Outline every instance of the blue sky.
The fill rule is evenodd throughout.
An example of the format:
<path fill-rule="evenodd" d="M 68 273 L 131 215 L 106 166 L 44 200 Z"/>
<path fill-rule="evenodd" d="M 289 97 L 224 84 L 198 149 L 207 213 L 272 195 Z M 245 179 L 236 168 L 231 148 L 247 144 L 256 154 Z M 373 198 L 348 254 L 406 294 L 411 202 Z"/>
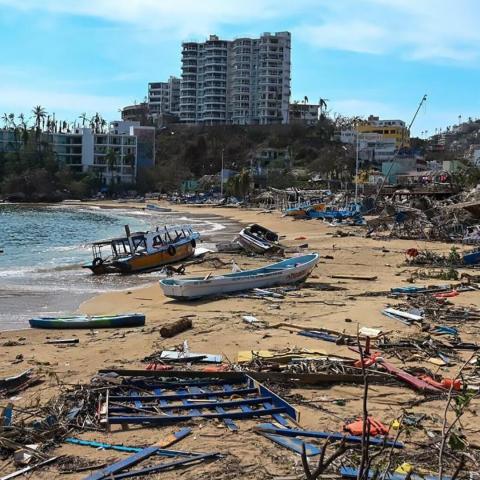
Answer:
<path fill-rule="evenodd" d="M 228 38 L 251 35 L 256 36 L 265 31 L 290 31 L 292 35 L 292 99 L 303 99 L 305 95 L 313 102 L 326 97 L 330 113 L 365 116 L 376 114 L 409 122 L 423 94 L 428 94 L 428 103 L 420 112 L 412 131 L 418 134 L 458 123 L 458 118 L 480 117 L 480 1 L 473 0 L 252 0 L 22 0 L 0 0 L 0 112 L 29 112 L 34 105 L 40 104 L 59 118 L 72 120 L 84 111 L 92 115 L 97 111 L 110 120 L 120 117 L 117 109 L 134 101 L 143 101 L 149 81 L 159 81 L 180 73 L 180 47 L 183 40 L 203 40 L 212 33 Z"/>

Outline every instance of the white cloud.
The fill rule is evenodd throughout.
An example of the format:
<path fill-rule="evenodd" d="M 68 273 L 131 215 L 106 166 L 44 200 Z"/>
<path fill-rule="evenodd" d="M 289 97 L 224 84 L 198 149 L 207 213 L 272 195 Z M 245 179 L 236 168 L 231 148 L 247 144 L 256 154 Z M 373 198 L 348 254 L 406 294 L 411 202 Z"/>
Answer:
<path fill-rule="evenodd" d="M 23 11 L 42 11 L 51 13 L 94 17 L 113 22 L 118 22 L 135 25 L 139 30 L 154 30 L 159 33 L 167 31 L 181 38 L 207 34 L 214 31 L 219 25 L 239 24 L 281 17 L 288 17 L 289 13 L 299 11 L 315 4 L 315 0 L 299 0 L 292 2 L 277 0 L 243 0 L 239 2 L 227 0 L 178 0 L 174 1 L 158 0 L 98 0 L 94 1 L 62 0 L 23 0 L 19 2 L 15 0 L 0 0 L 0 4 Z"/>
<path fill-rule="evenodd" d="M 365 0 L 361 2 L 350 0 L 339 2 L 319 0 L 323 8 L 318 9 L 318 18 L 313 19 L 315 23 L 309 22 L 296 28 L 295 32 L 305 41 L 322 48 L 379 54 L 398 54 L 405 59 L 466 63 L 480 60 L 480 30 L 477 25 L 480 18 L 480 3 L 476 0 L 458 0 L 454 2 L 447 0 Z"/>

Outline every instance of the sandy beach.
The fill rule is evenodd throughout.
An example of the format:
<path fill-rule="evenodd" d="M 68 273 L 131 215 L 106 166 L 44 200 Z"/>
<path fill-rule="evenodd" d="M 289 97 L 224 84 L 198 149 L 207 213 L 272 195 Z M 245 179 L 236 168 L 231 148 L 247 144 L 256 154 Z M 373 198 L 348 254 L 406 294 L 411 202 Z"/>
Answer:
<path fill-rule="evenodd" d="M 405 325 L 381 314 L 381 308 L 395 302 L 383 296 L 360 296 L 366 292 L 386 291 L 395 286 L 405 286 L 412 267 L 405 267 L 405 250 L 411 247 L 446 252 L 452 247 L 448 244 L 395 240 L 383 241 L 364 238 L 365 230 L 355 227 L 341 227 L 342 232 L 351 232 L 352 236 L 336 236 L 337 229 L 317 221 L 295 220 L 281 216 L 279 212 L 265 213 L 260 210 L 210 207 L 178 206 L 170 206 L 182 215 L 199 213 L 203 216 L 222 216 L 229 225 L 261 224 L 283 236 L 281 243 L 293 247 L 308 243 L 307 251 L 318 252 L 322 258 L 303 288 L 289 294 L 281 302 L 237 297 L 191 302 L 178 302 L 165 297 L 157 282 L 144 287 L 102 294 L 84 302 L 78 311 L 88 314 L 110 314 L 136 311 L 147 315 L 146 327 L 135 329 L 84 331 L 56 331 L 26 330 L 0 333 L 0 376 L 14 375 L 30 367 L 44 378 L 43 383 L 19 393 L 13 401 L 19 408 L 58 395 L 62 385 L 88 382 L 99 369 L 112 368 L 144 369 L 143 358 L 156 351 L 188 341 L 191 351 L 221 354 L 234 363 L 240 350 L 278 350 L 300 347 L 355 359 L 356 355 L 346 346 L 297 335 L 296 330 L 250 327 L 242 321 L 242 315 L 253 315 L 271 325 L 282 322 L 313 327 L 322 327 L 355 335 L 358 327 L 372 327 L 397 334 L 415 336 L 421 331 L 418 327 Z M 300 457 L 276 445 L 251 431 L 256 421 L 241 421 L 239 432 L 230 432 L 221 422 L 198 420 L 190 423 L 194 433 L 178 444 L 178 450 L 219 451 L 227 454 L 222 460 L 193 467 L 182 472 L 163 473 L 161 478 L 245 478 L 266 479 L 302 473 Z M 344 422 L 361 414 L 362 385 L 335 385 L 321 388 L 286 389 L 285 398 L 300 411 L 300 423 L 303 427 L 326 431 L 341 431 Z M 421 396 L 405 386 L 372 385 L 369 397 L 369 412 L 387 425 L 404 411 L 428 414 L 423 426 L 429 431 L 438 432 L 445 400 L 433 400 L 411 407 L 408 402 Z M 85 432 L 81 438 L 119 444 L 147 445 L 162 439 L 178 427 L 132 428 L 128 431 L 114 428 L 112 432 Z M 232 259 L 244 270 L 271 262 L 266 258 L 214 253 L 203 263 L 187 267 L 187 275 L 230 272 Z M 52 455 L 72 455 L 107 463 L 126 454 L 63 444 L 51 451 Z M 159 333 L 161 325 L 191 314 L 194 328 L 169 339 L 163 339 Z M 454 376 L 461 365 L 461 359 L 449 367 L 438 367 L 414 358 L 404 364 L 394 357 L 390 360 L 400 367 L 423 366 L 444 376 Z M 480 443 L 474 403 L 461 422 L 469 443 Z M 429 441 L 424 430 L 412 430 L 409 437 L 403 436 L 406 446 L 400 457 L 405 458 L 416 449 L 415 443 Z M 452 299 L 455 305 L 479 305 L 479 292 L 466 292 Z M 54 465 L 34 473 L 32 478 L 53 480 L 61 477 Z M 45 345 L 49 338 L 79 338 L 79 344 L 71 346 Z M 461 330 L 462 341 L 475 341 L 477 329 L 471 324 L 466 324 Z M 375 281 L 335 279 L 330 276 L 343 275 L 376 275 Z M 0 461 L 0 473 L 15 471 L 16 466 Z M 86 473 L 68 475 L 72 480 L 84 478 Z M 442 284 L 446 281 L 427 281 L 418 284 Z M 466 360 L 471 352 L 461 352 L 460 356 Z"/>

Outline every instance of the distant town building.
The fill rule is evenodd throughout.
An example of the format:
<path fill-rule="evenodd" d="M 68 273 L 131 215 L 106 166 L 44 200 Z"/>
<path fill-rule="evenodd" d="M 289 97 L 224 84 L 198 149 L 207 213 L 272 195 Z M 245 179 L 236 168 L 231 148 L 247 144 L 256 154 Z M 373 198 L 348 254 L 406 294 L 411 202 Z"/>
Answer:
<path fill-rule="evenodd" d="M 385 161 L 390 161 L 394 156 L 397 150 L 397 143 L 395 138 L 384 137 L 384 135 L 376 133 L 359 133 L 355 130 L 345 130 L 336 134 L 336 138 L 343 143 L 351 144 L 356 146 L 358 134 L 358 142 L 359 158 L 362 162 L 367 161 L 379 165 Z"/>
<path fill-rule="evenodd" d="M 240 38 L 232 41 L 219 39 L 217 35 L 211 35 L 206 42 L 186 42 L 182 44 L 182 76 L 180 84 L 180 119 L 181 123 L 210 125 L 221 124 L 263 124 L 288 123 L 290 91 L 290 64 L 291 37 L 289 32 L 279 32 L 274 34 L 265 33 L 258 38 Z"/>
<path fill-rule="evenodd" d="M 155 162 L 155 129 L 151 127 L 142 127 L 139 122 L 116 121 L 111 123 L 107 133 L 96 133 L 92 128 L 78 128 L 72 133 L 60 133 L 42 132 L 42 141 L 50 145 L 58 163 L 69 167 L 71 171 L 78 173 L 92 171 L 97 173 L 101 176 L 104 183 L 116 182 L 121 183 L 130 183 L 134 181 L 139 168 L 153 166 Z M 9 152 L 22 147 L 21 141 L 12 129 L 0 130 L 0 151 Z M 116 155 L 115 165 L 108 165 L 106 156 L 112 150 Z"/>
<path fill-rule="evenodd" d="M 308 125 L 313 125 L 317 123 L 319 119 L 319 114 L 320 108 L 319 104 L 313 104 L 294 102 L 289 104 L 289 123 L 300 123 Z"/>
<path fill-rule="evenodd" d="M 406 147 L 410 147 L 410 133 L 403 120 L 380 120 L 379 117 L 370 115 L 367 121 L 359 123 L 356 129 L 360 133 L 374 133 L 382 135 L 385 138 L 394 138 L 396 143 L 396 148 Z"/>

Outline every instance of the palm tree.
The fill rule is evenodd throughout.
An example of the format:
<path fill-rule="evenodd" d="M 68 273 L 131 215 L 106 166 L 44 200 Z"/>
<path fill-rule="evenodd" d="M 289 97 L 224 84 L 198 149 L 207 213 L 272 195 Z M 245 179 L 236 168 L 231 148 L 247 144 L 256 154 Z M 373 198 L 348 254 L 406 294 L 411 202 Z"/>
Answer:
<path fill-rule="evenodd" d="M 42 106 L 38 105 L 31 110 L 35 119 L 35 126 L 37 130 L 40 130 L 40 127 L 43 119 L 46 117 L 47 113 L 45 109 Z"/>
<path fill-rule="evenodd" d="M 78 117 L 82 120 L 82 128 L 85 128 L 85 123 L 88 119 L 87 115 L 85 112 L 83 113 Z"/>
<path fill-rule="evenodd" d="M 320 98 L 319 100 L 320 116 L 324 115 L 323 114 L 323 111 L 327 109 L 327 104 L 326 102 L 330 100 L 326 99 Z"/>
<path fill-rule="evenodd" d="M 7 129 L 10 121 L 9 116 L 7 113 L 5 113 L 2 115 L 2 119 L 4 123 L 4 128 Z"/>
<path fill-rule="evenodd" d="M 9 121 L 11 128 L 14 128 L 14 130 L 16 126 L 15 121 L 15 115 L 14 113 L 10 113 L 8 116 Z"/>
<path fill-rule="evenodd" d="M 109 149 L 106 154 L 105 157 L 106 164 L 111 174 L 111 184 L 113 184 L 113 180 L 114 172 L 116 171 L 117 167 L 117 154 L 114 149 Z"/>

